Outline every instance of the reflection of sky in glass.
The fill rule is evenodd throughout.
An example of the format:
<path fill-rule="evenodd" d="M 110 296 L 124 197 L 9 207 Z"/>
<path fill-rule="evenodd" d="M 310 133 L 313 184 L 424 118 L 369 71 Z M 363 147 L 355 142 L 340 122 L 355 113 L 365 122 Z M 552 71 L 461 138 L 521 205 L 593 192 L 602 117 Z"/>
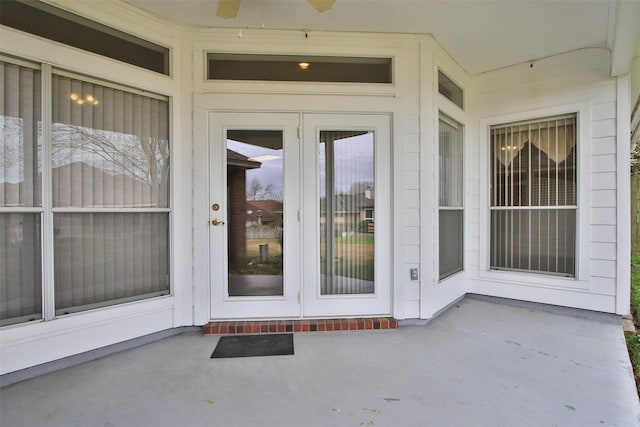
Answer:
<path fill-rule="evenodd" d="M 0 182 L 18 183 L 24 180 L 24 172 L 23 168 L 24 158 L 22 119 L 20 118 L 0 115 Z"/>
<path fill-rule="evenodd" d="M 374 184 L 374 135 L 372 131 L 365 134 L 353 137 L 335 140 L 334 145 L 334 188 L 336 193 L 349 193 L 353 185 L 357 183 L 366 183 L 370 185 Z M 324 144 L 321 144 L 319 151 L 320 196 L 326 196 L 326 154 Z"/>
<path fill-rule="evenodd" d="M 251 183 L 255 178 L 266 189 L 270 184 L 270 193 L 283 193 L 283 149 L 273 149 L 231 140 L 227 140 L 227 148 L 235 152 L 250 158 L 265 156 L 272 156 L 277 157 L 277 159 L 262 161 L 260 168 L 252 169 L 247 170 L 246 179 L 247 191 Z"/>

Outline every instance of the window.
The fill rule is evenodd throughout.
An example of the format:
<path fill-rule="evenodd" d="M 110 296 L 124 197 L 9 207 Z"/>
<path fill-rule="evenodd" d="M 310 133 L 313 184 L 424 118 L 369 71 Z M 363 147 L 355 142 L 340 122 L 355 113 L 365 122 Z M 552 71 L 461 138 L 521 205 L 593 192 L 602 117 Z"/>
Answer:
<path fill-rule="evenodd" d="M 373 213 L 373 209 L 367 209 L 369 208 L 365 209 L 364 210 L 364 220 L 367 221 L 372 221 L 374 220 Z"/>
<path fill-rule="evenodd" d="M 392 58 L 305 56 L 283 55 L 235 54 L 207 53 L 208 79 L 213 80 L 244 80 L 267 81 L 335 82 L 352 83 L 392 83 Z"/>
<path fill-rule="evenodd" d="M 42 215 L 41 178 L 42 172 L 41 83 L 41 72 L 37 67 L 26 63 L 10 63 L 0 59 L 0 325 L 40 319 L 42 315 L 41 230 Z"/>
<path fill-rule="evenodd" d="M 490 265 L 492 269 L 538 272 L 575 277 L 576 263 L 577 163 L 576 115 L 572 114 L 531 121 L 492 126 L 490 132 L 491 166 L 491 248 Z"/>
<path fill-rule="evenodd" d="M 42 317 L 42 289 L 54 289 L 55 305 L 49 311 L 58 315 L 169 293 L 169 107 L 167 98 L 57 71 L 48 75 L 51 93 L 40 93 L 40 74 L 37 70 L 7 62 L 1 62 L 0 87 L 5 87 L 0 118 L 3 124 L 0 169 L 0 289 L 0 323 L 15 323 Z M 54 277 L 44 281 L 40 272 L 42 260 L 53 260 Z M 39 111 L 44 99 L 51 104 L 51 122 L 42 122 Z M 53 238 L 53 254 L 43 252 L 41 242 Z M 41 230 L 51 230 L 49 235 L 40 236 Z M 44 187 L 41 183 L 50 181 L 51 186 Z M 50 153 L 50 157 L 44 158 L 42 153 Z"/>
<path fill-rule="evenodd" d="M 439 121 L 439 279 L 441 280 L 463 270 L 463 221 L 464 217 L 463 198 L 463 137 L 462 126 L 442 115 Z"/>
<path fill-rule="evenodd" d="M 464 109 L 464 93 L 461 87 L 459 86 L 445 74 L 439 70 L 438 73 L 438 92 L 446 98 L 462 109 Z"/>

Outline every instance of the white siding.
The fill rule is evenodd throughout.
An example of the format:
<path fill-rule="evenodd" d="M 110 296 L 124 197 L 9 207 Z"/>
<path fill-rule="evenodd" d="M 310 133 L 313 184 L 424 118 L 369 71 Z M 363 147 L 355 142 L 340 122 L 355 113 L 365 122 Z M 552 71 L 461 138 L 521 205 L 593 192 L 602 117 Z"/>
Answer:
<path fill-rule="evenodd" d="M 616 80 L 608 77 L 609 55 L 605 49 L 587 49 L 483 74 L 472 80 L 475 93 L 473 111 L 478 119 L 475 140 L 479 154 L 473 158 L 486 163 L 483 133 L 491 123 L 500 122 L 501 118 L 537 118 L 552 111 L 578 112 L 580 129 L 579 149 L 581 173 L 579 177 L 580 194 L 578 240 L 579 273 L 577 279 L 563 280 L 536 274 L 524 274 L 489 271 L 487 257 L 489 234 L 483 231 L 487 224 L 488 199 L 484 194 L 489 183 L 487 177 L 480 175 L 480 184 L 474 187 L 474 193 L 480 195 L 479 203 L 472 197 L 471 202 L 480 212 L 480 219 L 468 222 L 473 234 L 481 236 L 477 248 L 468 248 L 468 257 L 475 260 L 479 257 L 479 262 L 469 281 L 468 291 L 473 292 L 604 311 L 615 312 L 616 282 L 617 215 L 616 132 Z M 488 166 L 480 163 L 481 169 L 486 173 Z"/>

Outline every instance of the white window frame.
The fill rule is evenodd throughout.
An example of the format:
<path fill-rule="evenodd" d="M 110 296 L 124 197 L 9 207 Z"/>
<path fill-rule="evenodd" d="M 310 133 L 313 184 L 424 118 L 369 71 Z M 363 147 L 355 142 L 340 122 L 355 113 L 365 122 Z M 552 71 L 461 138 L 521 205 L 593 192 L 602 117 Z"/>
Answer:
<path fill-rule="evenodd" d="M 480 220 L 479 277 L 492 281 L 520 285 L 530 285 L 555 288 L 580 289 L 589 289 L 589 267 L 590 225 L 589 221 L 590 201 L 590 152 L 589 148 L 591 139 L 591 108 L 589 103 L 576 103 L 514 113 L 480 119 L 479 126 L 480 158 Z M 576 114 L 577 158 L 577 189 L 576 199 L 577 203 L 576 216 L 576 277 L 560 277 L 540 272 L 490 270 L 490 242 L 491 199 L 490 132 L 491 126 L 513 122 L 533 120 L 565 114 Z"/>
<path fill-rule="evenodd" d="M 161 299 L 166 299 L 174 296 L 173 227 L 173 210 L 175 194 L 174 189 L 173 129 L 171 97 L 160 93 L 137 88 L 133 85 L 116 83 L 104 78 L 93 78 L 82 73 L 70 71 L 62 67 L 54 67 L 43 61 L 23 59 L 23 56 L 2 56 L 0 58 L 11 63 L 40 70 L 41 76 L 41 97 L 42 151 L 41 206 L 20 208 L 0 208 L 0 212 L 39 213 L 41 218 L 41 254 L 42 272 L 41 280 L 42 302 L 41 319 L 33 321 L 12 322 L 0 327 L 0 329 L 13 328 L 81 314 L 104 309 L 114 308 Z M 54 208 L 52 204 L 51 138 L 52 134 L 52 79 L 54 74 L 78 79 L 131 92 L 166 100 L 169 104 L 169 179 L 168 184 L 169 192 L 169 203 L 167 208 Z M 169 227 L 167 232 L 169 252 L 168 264 L 169 272 L 169 288 L 167 294 L 151 294 L 148 298 L 144 296 L 114 300 L 89 306 L 82 306 L 70 308 L 63 313 L 55 307 L 54 225 L 54 213 L 128 213 L 146 212 L 167 214 Z"/>
<path fill-rule="evenodd" d="M 466 232 L 465 203 L 465 183 L 466 171 L 465 152 L 466 148 L 465 139 L 465 126 L 458 121 L 453 119 L 440 110 L 437 121 L 438 125 L 437 133 L 438 137 L 438 158 L 439 156 L 439 149 L 440 143 L 439 139 L 440 121 L 446 122 L 451 126 L 458 127 L 461 133 L 462 145 L 461 156 L 462 154 L 462 164 L 461 168 L 462 174 L 461 178 L 462 183 L 461 188 L 461 206 L 457 207 L 445 206 L 440 205 L 438 193 L 438 220 L 437 237 L 436 242 L 438 242 L 437 261 L 436 265 L 438 268 L 437 277 L 438 283 L 444 282 L 448 279 L 459 274 L 464 273 L 465 269 Z M 441 274 L 440 269 L 439 242 L 441 227 L 440 229 L 439 215 L 440 211 L 458 211 L 462 212 L 463 219 L 462 224 L 462 265 L 460 270 L 447 275 L 444 277 L 440 277 Z M 438 165 L 438 183 L 437 188 L 440 189 L 440 169 Z"/>
<path fill-rule="evenodd" d="M 40 184 L 41 198 L 38 206 L 0 207 L 0 213 L 35 214 L 39 216 L 40 224 L 40 261 L 41 265 L 40 288 L 42 295 L 40 312 L 33 315 L 27 315 L 14 318 L 5 319 L 0 321 L 0 327 L 9 327 L 23 324 L 35 321 L 41 321 L 45 319 L 47 305 L 45 300 L 46 296 L 44 290 L 45 288 L 44 279 L 47 266 L 45 255 L 49 252 L 45 249 L 47 243 L 45 239 L 46 208 L 48 201 L 48 194 L 46 194 L 46 165 L 44 161 L 45 148 L 43 143 L 41 149 L 40 156 L 43 159 L 40 172 L 42 177 Z M 31 69 L 40 73 L 40 88 L 41 94 L 50 87 L 45 83 L 50 67 L 48 64 L 43 64 L 36 61 L 32 61 L 19 57 L 7 56 L 0 53 L 0 60 L 4 62 L 22 67 Z M 43 124 L 47 116 L 47 112 L 44 107 L 41 96 L 41 101 L 40 108 L 41 110 L 40 121 Z M 46 136 L 44 127 L 43 126 L 41 138 L 44 140 Z M 39 316 L 35 320 L 31 320 L 35 316 Z"/>

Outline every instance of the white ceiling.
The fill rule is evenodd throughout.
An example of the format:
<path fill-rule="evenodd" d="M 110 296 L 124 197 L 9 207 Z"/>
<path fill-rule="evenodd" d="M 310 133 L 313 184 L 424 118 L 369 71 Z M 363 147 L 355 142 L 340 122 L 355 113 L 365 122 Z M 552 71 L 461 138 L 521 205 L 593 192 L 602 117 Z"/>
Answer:
<path fill-rule="evenodd" d="M 431 33 L 454 58 L 470 73 L 478 73 L 586 47 L 609 46 L 616 29 L 615 6 L 619 2 L 603 0 L 337 0 L 332 9 L 320 14 L 304 0 L 242 0 L 238 17 L 224 20 L 216 16 L 217 0 L 124 0 L 132 5 L 177 24 L 185 26 L 314 30 L 322 30 L 390 33 Z"/>

